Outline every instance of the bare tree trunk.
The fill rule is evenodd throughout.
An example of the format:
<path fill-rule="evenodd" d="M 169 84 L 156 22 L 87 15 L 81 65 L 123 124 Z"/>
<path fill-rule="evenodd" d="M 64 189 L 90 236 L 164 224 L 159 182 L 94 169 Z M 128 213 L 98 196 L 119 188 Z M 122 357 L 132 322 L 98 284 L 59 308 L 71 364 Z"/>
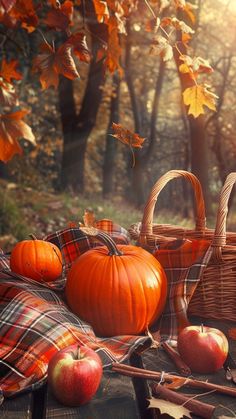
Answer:
<path fill-rule="evenodd" d="M 113 77 L 113 86 L 114 88 L 111 100 L 110 109 L 110 116 L 106 138 L 106 146 L 104 159 L 103 170 L 103 194 L 104 198 L 108 197 L 112 194 L 113 190 L 114 177 L 115 167 L 115 158 L 117 147 L 117 141 L 110 136 L 111 132 L 112 123 L 119 123 L 119 104 L 120 82 L 119 76 L 116 72 Z"/>
<path fill-rule="evenodd" d="M 129 191 L 129 198 L 131 197 L 133 202 L 138 206 L 141 206 L 144 202 L 146 198 L 145 187 L 145 169 L 152 154 L 156 138 L 156 127 L 159 103 L 160 96 L 162 87 L 165 67 L 165 63 L 161 60 L 158 74 L 156 84 L 155 92 L 152 107 L 152 112 L 150 122 L 150 133 L 147 140 L 147 144 L 144 149 L 135 149 L 134 153 L 135 161 L 134 167 L 132 168 L 131 187 L 132 195 Z M 141 121 L 141 114 L 138 99 L 135 91 L 131 65 L 131 38 L 130 21 L 127 24 L 127 39 L 125 61 L 125 74 L 131 102 L 134 120 L 135 132 L 142 136 L 143 134 L 143 129 Z"/>
<path fill-rule="evenodd" d="M 191 115 L 187 115 L 188 125 L 189 123 L 190 147 L 190 162 L 191 170 L 198 178 L 201 184 L 203 191 L 205 201 L 206 213 L 210 215 L 211 209 L 211 204 L 209 183 L 208 170 L 208 145 L 206 140 L 205 131 L 205 123 L 206 125 L 205 117 L 202 115 L 195 119 Z M 184 90 L 192 85 L 192 81 L 187 73 L 186 74 L 179 72 L 179 67 L 181 63 L 179 52 L 175 50 L 174 52 L 176 64 L 180 80 L 182 93 Z M 180 35 L 178 35 L 178 47 L 182 54 L 186 54 L 186 47 L 181 41 Z"/>
<path fill-rule="evenodd" d="M 86 12 L 88 12 L 89 20 L 88 25 L 91 35 L 91 41 L 92 59 L 90 65 L 87 83 L 79 114 L 77 116 L 73 94 L 73 82 L 65 78 L 61 79 L 59 90 L 59 105 L 61 113 L 62 128 L 64 138 L 61 171 L 61 184 L 63 189 L 67 188 L 71 188 L 75 191 L 83 193 L 85 185 L 85 156 L 88 138 L 95 125 L 98 111 L 102 97 L 102 91 L 101 87 L 105 80 L 103 64 L 101 60 L 97 62 L 96 57 L 96 53 L 101 41 L 107 39 L 107 29 L 106 25 L 98 24 L 95 15 L 93 3 L 90 1 L 86 3 Z"/>

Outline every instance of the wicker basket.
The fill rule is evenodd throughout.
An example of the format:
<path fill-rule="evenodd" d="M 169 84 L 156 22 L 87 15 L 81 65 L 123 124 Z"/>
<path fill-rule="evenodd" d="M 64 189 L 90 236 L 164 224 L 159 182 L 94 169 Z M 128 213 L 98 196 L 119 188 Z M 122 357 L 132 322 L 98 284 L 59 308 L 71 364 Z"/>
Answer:
<path fill-rule="evenodd" d="M 211 241 L 212 255 L 209 264 L 205 270 L 192 298 L 188 308 L 188 314 L 213 319 L 224 319 L 236 321 L 236 233 L 232 232 L 226 232 L 226 219 L 228 211 L 228 202 L 233 186 L 236 181 L 236 173 L 231 173 L 227 178 L 221 192 L 215 230 L 206 228 L 205 207 L 201 186 L 199 181 L 192 173 L 181 170 L 171 170 L 165 174 L 154 184 L 145 206 L 142 221 L 130 226 L 129 231 L 131 238 L 135 240 L 137 244 L 151 251 L 157 248 L 158 245 L 165 243 L 176 238 L 205 239 Z M 196 211 L 196 215 L 195 228 L 191 229 L 180 226 L 165 224 L 153 224 L 153 216 L 156 202 L 160 193 L 169 181 L 177 178 L 183 178 L 189 181 L 194 191 Z"/>
<path fill-rule="evenodd" d="M 236 232 L 226 232 L 226 225 L 228 210 L 228 204 L 231 192 L 236 181 L 236 171 L 228 175 L 221 191 L 220 196 L 215 229 L 211 246 L 212 248 L 212 256 L 195 291 L 188 308 L 188 313 L 192 315 L 198 315 L 206 318 L 228 320 L 236 321 Z"/>

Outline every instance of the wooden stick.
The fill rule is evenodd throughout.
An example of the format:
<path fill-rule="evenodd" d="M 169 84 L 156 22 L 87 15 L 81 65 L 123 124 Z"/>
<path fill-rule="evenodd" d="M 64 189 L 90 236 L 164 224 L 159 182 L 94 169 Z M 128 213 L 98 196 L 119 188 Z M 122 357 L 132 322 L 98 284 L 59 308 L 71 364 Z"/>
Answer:
<path fill-rule="evenodd" d="M 174 363 L 180 374 L 184 376 L 188 376 L 191 375 L 191 371 L 190 369 L 185 363 L 180 356 L 178 352 L 173 349 L 167 342 L 163 342 L 161 345 L 166 352 L 170 357 Z"/>
<path fill-rule="evenodd" d="M 180 379 L 180 376 L 166 373 L 157 372 L 150 370 L 146 370 L 139 368 L 130 366 L 125 364 L 113 363 L 112 366 L 112 370 L 124 375 L 132 377 L 135 377 L 147 379 L 155 381 L 159 380 L 163 377 L 167 382 L 171 382 L 176 379 Z M 209 390 L 215 390 L 216 392 L 232 396 L 232 397 L 236 397 L 236 389 L 229 387 L 216 384 L 204 381 L 188 378 L 186 376 L 186 380 L 184 384 L 194 388 L 197 388 Z"/>
<path fill-rule="evenodd" d="M 212 418 L 213 413 L 215 409 L 215 406 L 196 400 L 179 393 L 173 391 L 164 386 L 157 384 L 153 384 L 151 387 L 154 396 L 160 396 L 162 399 L 167 400 L 178 405 L 184 405 L 191 412 L 203 418 L 208 419 Z"/>

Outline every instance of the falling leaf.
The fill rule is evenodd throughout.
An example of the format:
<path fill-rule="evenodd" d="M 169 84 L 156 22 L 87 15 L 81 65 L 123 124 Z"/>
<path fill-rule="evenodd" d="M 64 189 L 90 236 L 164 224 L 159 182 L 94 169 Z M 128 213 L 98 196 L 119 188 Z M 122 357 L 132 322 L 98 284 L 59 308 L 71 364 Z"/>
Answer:
<path fill-rule="evenodd" d="M 55 7 L 55 6 L 49 10 L 44 21 L 45 24 L 50 28 L 56 29 L 56 30 L 60 31 L 64 31 L 71 25 L 73 17 L 73 4 L 70 0 L 66 0 L 60 7 Z"/>
<path fill-rule="evenodd" d="M 114 123 L 113 122 L 112 127 L 115 133 L 112 136 L 116 138 L 123 143 L 132 147 L 138 148 L 142 148 L 142 145 L 145 140 L 145 139 L 140 137 L 138 134 L 134 133 L 131 131 L 122 127 L 122 125 Z"/>
<path fill-rule="evenodd" d="M 0 114 L 0 160 L 6 162 L 11 159 L 13 155 L 17 153 L 22 155 L 22 150 L 18 142 L 19 139 L 23 138 L 35 144 L 35 138 L 30 127 L 21 119 L 29 112 L 26 110 L 21 110 L 12 113 Z"/>
<path fill-rule="evenodd" d="M 127 129 L 123 128 L 122 125 L 118 124 L 112 123 L 112 127 L 115 133 L 111 135 L 123 143 L 129 146 L 132 154 L 132 169 L 135 165 L 135 157 L 134 153 L 133 148 L 142 148 L 142 143 L 146 140 L 137 134 L 132 132 Z"/>
<path fill-rule="evenodd" d="M 192 114 L 196 119 L 200 114 L 204 113 L 203 105 L 214 111 L 216 110 L 215 102 L 217 98 L 217 96 L 211 92 L 207 90 L 207 87 L 203 85 L 198 85 L 187 88 L 183 93 L 183 96 L 184 104 L 189 107 L 188 114 Z"/>
<path fill-rule="evenodd" d="M 168 414 L 172 417 L 176 419 L 180 419 L 184 416 L 191 418 L 190 411 L 186 408 L 183 406 L 161 399 L 153 398 L 149 399 L 148 398 L 149 404 L 148 408 L 155 408 L 160 410 L 161 414 Z"/>
<path fill-rule="evenodd" d="M 16 69 L 17 64 L 18 66 L 18 61 L 13 59 L 8 62 L 4 59 L 3 58 L 0 72 L 0 76 L 7 82 L 11 83 L 13 78 L 15 80 L 20 80 L 22 79 L 22 75 Z"/>
<path fill-rule="evenodd" d="M 41 73 L 40 77 L 40 81 L 43 89 L 46 89 L 52 86 L 57 89 L 59 81 L 59 74 L 61 74 L 68 78 L 72 80 L 80 76 L 77 71 L 74 60 L 71 54 L 72 45 L 65 43 L 60 46 L 57 51 L 53 47 L 46 43 L 41 45 L 41 53 L 34 59 L 33 66 L 33 72 L 39 71 Z"/>

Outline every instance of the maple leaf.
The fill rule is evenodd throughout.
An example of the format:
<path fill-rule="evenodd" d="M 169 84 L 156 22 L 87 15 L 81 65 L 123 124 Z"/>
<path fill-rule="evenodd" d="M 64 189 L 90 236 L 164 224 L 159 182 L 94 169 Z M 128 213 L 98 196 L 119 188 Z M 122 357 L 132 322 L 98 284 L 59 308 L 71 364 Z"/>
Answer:
<path fill-rule="evenodd" d="M 123 73 L 123 71 L 120 65 L 120 59 L 122 51 L 120 44 L 118 32 L 117 20 L 113 15 L 110 19 L 109 17 L 108 26 L 108 41 L 106 51 L 106 58 L 104 62 L 104 66 L 111 72 L 109 73 L 114 73 L 114 71 L 118 70 L 121 76 Z"/>
<path fill-rule="evenodd" d="M 66 0 L 62 5 L 55 7 L 55 6 L 50 10 L 48 12 L 45 19 L 44 18 L 44 23 L 49 27 L 59 31 L 64 31 L 72 24 L 73 14 L 73 4 L 70 0 Z"/>
<path fill-rule="evenodd" d="M 80 60 L 84 62 L 89 63 L 91 59 L 91 55 L 87 45 L 86 38 L 85 34 L 81 32 L 77 32 L 69 37 L 67 41 L 67 44 L 71 45 L 73 48 L 73 52 Z"/>
<path fill-rule="evenodd" d="M 23 109 L 12 113 L 0 114 L 0 160 L 6 162 L 11 159 L 13 155 L 17 153 L 22 155 L 22 150 L 18 142 L 19 138 L 23 138 L 35 144 L 35 138 L 30 127 L 22 120 L 28 111 Z"/>
<path fill-rule="evenodd" d="M 65 43 L 60 46 L 57 51 L 51 46 L 46 42 L 40 46 L 41 53 L 34 59 L 33 66 L 33 72 L 41 71 L 40 80 L 42 89 L 46 89 L 52 86 L 57 89 L 59 81 L 59 74 L 61 74 L 68 78 L 72 80 L 79 77 L 79 74 L 76 68 L 74 60 L 71 54 L 72 45 Z"/>
<path fill-rule="evenodd" d="M 190 56 L 186 55 L 181 55 L 180 58 L 183 62 L 184 63 L 179 66 L 179 71 L 182 73 L 189 73 L 190 77 L 194 79 L 196 79 L 199 73 L 212 73 L 213 69 L 209 63 L 209 61 L 204 59 L 200 57 L 196 57 L 192 58 Z"/>
<path fill-rule="evenodd" d="M 134 133 L 131 131 L 122 127 L 122 125 L 118 124 L 117 124 L 113 122 L 112 125 L 113 131 L 114 129 L 115 134 L 111 135 L 123 143 L 132 147 L 138 148 L 142 148 L 142 145 L 145 140 L 144 138 L 141 138 L 138 134 Z"/>
<path fill-rule="evenodd" d="M 15 4 L 11 9 L 10 12 L 10 16 L 15 19 L 21 22 L 21 26 L 25 29 L 30 33 L 34 31 L 38 24 L 39 20 L 35 10 L 34 5 L 32 0 L 17 0 Z"/>
<path fill-rule="evenodd" d="M 186 0 L 175 0 L 175 4 L 177 9 L 179 8 L 183 10 L 187 15 L 193 24 L 194 24 L 196 20 L 195 15 L 194 16 L 193 10 L 197 8 L 197 6 L 185 1 Z"/>
<path fill-rule="evenodd" d="M 176 419 L 180 419 L 184 416 L 191 418 L 190 411 L 186 408 L 183 406 L 161 399 L 152 397 L 153 398 L 149 399 L 148 398 L 149 404 L 148 408 L 155 408 L 160 410 L 161 414 L 168 414 L 172 417 Z"/>
<path fill-rule="evenodd" d="M 163 59 L 163 61 L 167 61 L 173 58 L 173 49 L 171 45 L 169 43 L 167 39 L 161 36 L 158 36 L 152 40 L 152 44 L 150 50 L 150 54 L 153 55 L 160 55 Z"/>
<path fill-rule="evenodd" d="M 203 114 L 204 112 L 203 106 L 205 106 L 212 110 L 216 111 L 215 102 L 215 101 L 218 97 L 214 94 L 212 92 L 208 91 L 206 86 L 204 85 L 197 85 L 188 88 L 183 92 L 183 96 L 184 104 L 188 106 L 189 104 L 189 107 L 188 114 L 192 114 L 196 119 L 200 114 Z"/>
<path fill-rule="evenodd" d="M 184 33 L 193 34 L 194 32 L 194 30 L 183 21 L 180 20 L 175 17 L 171 18 L 172 17 L 166 17 L 161 20 L 161 25 L 162 27 L 171 26 L 178 30 L 182 31 Z"/>
<path fill-rule="evenodd" d="M 14 59 L 8 62 L 4 58 L 2 62 L 0 73 L 0 76 L 7 82 L 11 83 L 12 79 L 19 80 L 23 79 L 22 78 L 22 75 L 16 69 L 17 64 L 18 66 L 18 61 Z"/>

